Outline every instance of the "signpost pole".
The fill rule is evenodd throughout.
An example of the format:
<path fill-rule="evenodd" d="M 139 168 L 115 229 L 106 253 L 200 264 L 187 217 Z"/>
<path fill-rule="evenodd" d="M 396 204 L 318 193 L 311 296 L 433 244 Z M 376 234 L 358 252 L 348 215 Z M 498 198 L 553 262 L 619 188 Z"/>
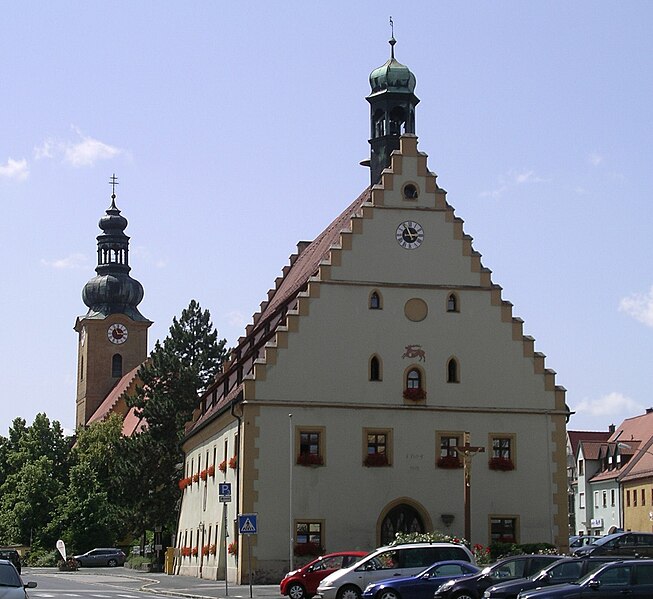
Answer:
<path fill-rule="evenodd" d="M 223 516 L 224 538 L 224 545 L 225 567 L 225 595 L 228 596 L 228 578 L 227 574 L 228 560 L 228 540 L 227 515 L 227 506 L 226 502 L 223 502 Z"/>

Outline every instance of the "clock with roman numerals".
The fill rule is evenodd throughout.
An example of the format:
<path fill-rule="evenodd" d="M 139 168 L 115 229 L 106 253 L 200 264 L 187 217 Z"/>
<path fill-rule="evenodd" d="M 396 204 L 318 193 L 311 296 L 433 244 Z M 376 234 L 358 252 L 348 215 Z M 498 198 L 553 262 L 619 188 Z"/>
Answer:
<path fill-rule="evenodd" d="M 396 239 L 399 245 L 405 249 L 409 249 L 410 250 L 418 248 L 424 240 L 424 231 L 421 225 L 414 221 L 409 221 L 411 220 L 400 223 L 396 230 Z"/>

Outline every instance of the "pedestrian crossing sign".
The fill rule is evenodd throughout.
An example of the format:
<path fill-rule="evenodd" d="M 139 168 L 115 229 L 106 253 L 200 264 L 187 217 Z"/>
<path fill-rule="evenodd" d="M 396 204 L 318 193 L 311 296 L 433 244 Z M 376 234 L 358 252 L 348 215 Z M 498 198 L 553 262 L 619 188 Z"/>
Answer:
<path fill-rule="evenodd" d="M 250 513 L 248 514 L 240 514 L 238 517 L 239 533 L 245 535 L 252 535 L 257 534 L 257 513 Z"/>

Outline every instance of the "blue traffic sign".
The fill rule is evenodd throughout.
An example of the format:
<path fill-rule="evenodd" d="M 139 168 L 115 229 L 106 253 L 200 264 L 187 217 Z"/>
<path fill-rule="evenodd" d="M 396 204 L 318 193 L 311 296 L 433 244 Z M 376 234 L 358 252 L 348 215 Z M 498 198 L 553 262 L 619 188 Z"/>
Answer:
<path fill-rule="evenodd" d="M 218 487 L 219 493 L 219 501 L 224 503 L 231 502 L 231 483 L 226 482 L 222 483 L 219 483 Z"/>
<path fill-rule="evenodd" d="M 250 513 L 248 514 L 244 514 L 238 515 L 239 533 L 245 535 L 250 535 L 257 534 L 257 513 Z"/>

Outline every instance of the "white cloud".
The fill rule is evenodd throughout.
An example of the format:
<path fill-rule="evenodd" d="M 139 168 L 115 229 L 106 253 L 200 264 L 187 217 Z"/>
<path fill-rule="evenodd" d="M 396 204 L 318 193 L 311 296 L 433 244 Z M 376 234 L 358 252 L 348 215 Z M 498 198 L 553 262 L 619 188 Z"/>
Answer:
<path fill-rule="evenodd" d="M 600 155 L 597 153 L 593 153 L 589 155 L 588 159 L 589 163 L 593 166 L 598 166 L 604 162 L 604 157 Z"/>
<path fill-rule="evenodd" d="M 648 326 L 653 327 L 653 285 L 648 293 L 640 294 L 633 294 L 627 297 L 621 299 L 619 306 L 619 311 L 623 312 Z"/>
<path fill-rule="evenodd" d="M 15 160 L 9 157 L 6 165 L 0 165 L 0 178 L 11 179 L 22 181 L 28 178 L 29 171 L 26 159 L 20 160 Z"/>
<path fill-rule="evenodd" d="M 248 321 L 242 313 L 238 311 L 232 311 L 225 314 L 226 319 L 229 326 L 240 328 L 244 329 Z"/>
<path fill-rule="evenodd" d="M 48 260 L 42 259 L 40 264 L 57 270 L 72 269 L 87 269 L 89 266 L 89 261 L 86 255 L 80 254 L 72 254 L 69 256 L 64 258 L 53 260 Z"/>
<path fill-rule="evenodd" d="M 584 399 L 577 405 L 570 408 L 580 416 L 582 414 L 597 417 L 611 417 L 616 416 L 622 419 L 629 414 L 636 414 L 643 413 L 644 409 L 642 405 L 618 392 L 613 392 L 594 400 Z"/>
<path fill-rule="evenodd" d="M 98 161 L 110 159 L 124 153 L 122 149 L 112 146 L 94 138 L 83 134 L 78 128 L 73 126 L 73 130 L 79 138 L 73 141 L 67 140 L 57 140 L 50 138 L 44 140 L 42 144 L 34 148 L 34 155 L 37 160 L 47 158 L 51 159 L 61 157 L 62 161 L 76 168 L 92 166 Z"/>
<path fill-rule="evenodd" d="M 498 198 L 511 188 L 525 184 L 546 182 L 546 180 L 536 175 L 533 170 L 517 171 L 512 170 L 506 175 L 500 176 L 498 182 L 499 183 L 498 187 L 492 190 L 487 190 L 480 193 L 480 197 L 485 197 Z"/>

